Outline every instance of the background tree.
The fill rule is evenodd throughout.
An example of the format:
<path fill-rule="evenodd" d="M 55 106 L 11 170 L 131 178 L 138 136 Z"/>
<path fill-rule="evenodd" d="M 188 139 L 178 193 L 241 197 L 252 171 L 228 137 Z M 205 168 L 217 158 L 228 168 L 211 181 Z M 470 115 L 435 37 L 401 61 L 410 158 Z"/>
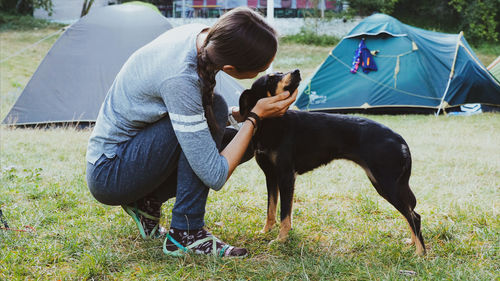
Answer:
<path fill-rule="evenodd" d="M 360 16 L 368 16 L 376 12 L 379 12 L 387 14 L 391 14 L 393 10 L 395 5 L 399 0 L 349 0 L 349 9 L 354 13 Z"/>
<path fill-rule="evenodd" d="M 459 27 L 464 31 L 467 38 L 473 42 L 478 42 L 482 40 L 498 42 L 500 30 L 499 22 L 500 18 L 500 0 L 456 0 L 452 0 L 448 3 L 458 12 L 459 18 Z"/>
<path fill-rule="evenodd" d="M 375 12 L 380 12 L 388 14 L 400 20 L 405 23 L 422 28 L 452 33 L 457 33 L 464 30 L 466 38 L 471 42 L 477 44 L 484 41 L 495 42 L 499 42 L 500 26 L 500 0 L 421 0 L 417 1 L 411 0 L 348 0 L 352 14 L 363 16 L 368 16 Z"/>
<path fill-rule="evenodd" d="M 2 11 L 13 12 L 21 14 L 28 14 L 32 16 L 34 9 L 40 8 L 46 10 L 51 16 L 53 8 L 52 0 L 0 0 L 0 8 Z"/>
<path fill-rule="evenodd" d="M 82 17 L 86 15 L 89 11 L 91 7 L 94 2 L 94 0 L 84 0 L 81 13 L 80 17 Z"/>

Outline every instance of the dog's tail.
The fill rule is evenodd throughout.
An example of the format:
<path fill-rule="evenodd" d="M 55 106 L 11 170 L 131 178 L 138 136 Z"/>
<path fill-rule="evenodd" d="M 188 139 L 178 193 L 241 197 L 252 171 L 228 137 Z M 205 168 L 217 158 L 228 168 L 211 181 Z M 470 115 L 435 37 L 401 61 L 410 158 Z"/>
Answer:
<path fill-rule="evenodd" d="M 408 197 L 407 199 L 409 203 L 412 211 L 416 205 L 416 199 L 413 193 L 410 188 L 409 184 L 409 180 L 411 173 L 412 164 L 412 160 L 410 151 L 409 147 L 403 139 L 401 143 L 401 148 L 402 156 L 403 160 L 401 173 L 397 180 L 398 187 L 406 189 L 409 191 L 407 193 Z"/>
<path fill-rule="evenodd" d="M 402 171 L 398 179 L 398 183 L 404 183 L 409 181 L 410 173 L 411 175 L 412 160 L 410 151 L 409 147 L 406 142 L 402 139 L 401 140 L 401 148 L 402 158 L 403 164 Z"/>

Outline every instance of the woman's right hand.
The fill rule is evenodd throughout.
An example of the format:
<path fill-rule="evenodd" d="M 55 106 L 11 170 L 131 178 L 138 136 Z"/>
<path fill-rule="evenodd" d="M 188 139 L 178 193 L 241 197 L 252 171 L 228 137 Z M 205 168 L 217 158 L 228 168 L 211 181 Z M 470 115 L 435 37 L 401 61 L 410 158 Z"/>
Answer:
<path fill-rule="evenodd" d="M 259 100 L 251 111 L 257 114 L 260 118 L 265 119 L 263 118 L 278 117 L 283 116 L 286 112 L 291 104 L 295 101 L 297 96 L 298 90 L 296 89 L 292 95 L 287 91 L 275 96 L 264 98 Z"/>

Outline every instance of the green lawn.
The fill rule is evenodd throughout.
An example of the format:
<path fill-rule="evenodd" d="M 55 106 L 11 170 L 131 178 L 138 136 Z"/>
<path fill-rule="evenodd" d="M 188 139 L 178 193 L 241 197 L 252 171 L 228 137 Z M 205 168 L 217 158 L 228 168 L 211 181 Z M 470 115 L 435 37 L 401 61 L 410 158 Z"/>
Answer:
<path fill-rule="evenodd" d="M 222 239 L 235 245 L 247 247 L 251 254 L 245 259 L 219 259 L 197 256 L 170 259 L 162 254 L 160 241 L 142 241 L 130 218 L 118 207 L 109 207 L 96 202 L 88 191 L 85 182 L 85 150 L 90 131 L 65 128 L 46 130 L 0 128 L 0 206 L 12 228 L 34 227 L 36 231 L 31 233 L 0 230 L 0 280 L 297 280 L 499 280 L 500 262 L 500 114 L 483 114 L 467 117 L 406 115 L 402 116 L 367 116 L 391 127 L 407 140 L 413 156 L 413 171 L 410 183 L 418 201 L 416 211 L 422 215 L 422 229 L 429 253 L 424 257 L 415 256 L 413 247 L 402 242 L 411 235 L 408 226 L 401 215 L 376 193 L 361 169 L 351 162 L 337 161 L 297 178 L 293 215 L 294 225 L 289 242 L 268 245 L 278 234 L 277 228 L 265 235 L 257 233 L 264 226 L 267 200 L 264 175 L 253 160 L 241 165 L 221 191 L 211 193 L 208 202 L 206 220 L 208 228 Z M 6 114 L 55 39 L 55 37 L 11 60 L 0 64 L 1 118 Z M 326 56 L 330 48 L 288 44 L 282 44 L 273 67 L 278 71 L 299 68 L 307 77 Z M 53 32 L 55 28 L 42 28 L 37 30 L 0 32 L 0 60 Z M 167 227 L 174 199 L 165 204 L 163 225 Z M 486 65 L 495 55 L 478 53 Z M 417 276 L 401 275 L 400 270 L 415 271 Z"/>

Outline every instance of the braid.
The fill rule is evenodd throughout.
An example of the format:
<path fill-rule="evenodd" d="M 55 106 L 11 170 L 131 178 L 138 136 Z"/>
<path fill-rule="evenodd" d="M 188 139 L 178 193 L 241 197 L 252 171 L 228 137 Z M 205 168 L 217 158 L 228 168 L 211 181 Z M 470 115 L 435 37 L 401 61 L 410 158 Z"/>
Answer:
<path fill-rule="evenodd" d="M 214 64 L 210 60 L 207 55 L 206 46 L 205 44 L 201 49 L 197 56 L 197 72 L 200 77 L 202 96 L 202 103 L 205 113 L 205 117 L 207 120 L 207 122 L 213 138 L 218 128 L 215 117 L 213 109 L 213 90 L 215 86 L 216 82 L 215 75 L 216 77 L 216 69 Z"/>
<path fill-rule="evenodd" d="M 202 103 L 208 125 L 213 138 L 218 129 L 213 107 L 213 91 L 216 83 L 215 76 L 217 72 L 222 69 L 225 65 L 232 66 L 239 71 L 256 71 L 262 69 L 271 62 L 277 51 L 278 40 L 274 29 L 266 23 L 265 19 L 259 14 L 246 7 L 240 7 L 231 10 L 223 15 L 213 26 L 209 28 L 203 43 L 197 51 L 197 71 L 200 81 L 201 87 Z"/>

